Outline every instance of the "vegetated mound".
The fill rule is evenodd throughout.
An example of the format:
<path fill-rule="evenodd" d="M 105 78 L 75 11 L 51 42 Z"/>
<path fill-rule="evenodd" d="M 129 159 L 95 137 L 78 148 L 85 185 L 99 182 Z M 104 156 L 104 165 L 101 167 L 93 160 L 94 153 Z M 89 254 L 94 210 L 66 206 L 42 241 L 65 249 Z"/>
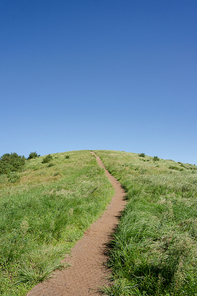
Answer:
<path fill-rule="evenodd" d="M 104 292 L 108 295 L 119 295 L 123 296 L 134 295 L 196 295 L 197 287 L 197 275 L 196 271 L 197 261 L 197 166 L 169 160 L 160 159 L 156 156 L 154 157 L 146 156 L 144 153 L 138 154 L 114 151 L 95 151 L 112 175 L 118 179 L 126 191 L 128 202 L 113 240 L 110 255 L 109 266 L 113 268 L 113 274 L 114 282 L 111 288 L 106 288 Z"/>
<path fill-rule="evenodd" d="M 26 162 L 22 170 L 17 172 L 19 179 L 15 182 L 10 182 L 9 178 L 6 174 L 0 175 L 0 295 L 24 295 L 37 283 L 42 281 L 49 276 L 52 271 L 58 268 L 63 268 L 61 261 L 83 234 L 86 229 L 101 215 L 113 195 L 114 191 L 103 170 L 98 165 L 94 156 L 91 155 L 90 151 L 73 151 L 75 152 L 58 153 L 48 156 L 32 157 Z"/>
<path fill-rule="evenodd" d="M 25 158 L 24 156 L 20 156 L 16 153 L 12 153 L 10 154 L 9 153 L 2 155 L 0 158 L 0 174 L 10 174 L 8 173 L 13 172 L 20 171 L 21 169 L 25 164 Z"/>
<path fill-rule="evenodd" d="M 38 155 L 36 151 L 34 152 L 30 152 L 30 153 L 27 159 L 30 160 L 30 159 L 34 159 L 38 157 L 40 157 L 40 155 Z"/>

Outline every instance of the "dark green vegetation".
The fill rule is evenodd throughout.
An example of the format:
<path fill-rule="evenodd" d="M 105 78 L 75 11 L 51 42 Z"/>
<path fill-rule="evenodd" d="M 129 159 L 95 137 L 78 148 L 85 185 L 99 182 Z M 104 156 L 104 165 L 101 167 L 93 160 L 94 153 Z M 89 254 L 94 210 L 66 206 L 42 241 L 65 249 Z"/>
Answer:
<path fill-rule="evenodd" d="M 83 233 L 90 225 L 94 221 L 100 216 L 114 193 L 112 186 L 106 178 L 103 170 L 98 165 L 94 157 L 87 151 L 73 152 L 59 153 L 44 157 L 33 157 L 29 160 L 21 159 L 25 162 L 23 169 L 11 175 L 3 174 L 0 175 L 0 295 L 7 296 L 26 295 L 27 291 L 37 283 L 46 278 L 54 269 L 62 268 L 61 259 L 63 259 Z M 49 163 L 44 161 L 44 159 L 49 159 Z"/>
<path fill-rule="evenodd" d="M 21 170 L 22 168 L 25 164 L 25 158 L 24 156 L 20 156 L 16 153 L 12 153 L 10 154 L 9 153 L 2 155 L 0 158 L 0 175 L 3 174 L 8 174 L 12 172 L 22 171 Z"/>
<path fill-rule="evenodd" d="M 122 217 L 118 228 L 115 234 L 111 245 L 109 266 L 113 268 L 113 285 L 109 288 L 105 288 L 105 295 L 123 296 L 134 295 L 163 295 L 167 296 L 172 295 L 197 295 L 197 274 L 196 270 L 197 264 L 197 167 L 193 165 L 178 163 L 171 160 L 163 160 L 156 157 L 151 157 L 130 153 L 110 151 L 95 151 L 99 155 L 107 168 L 121 183 L 127 192 L 128 203 Z"/>
<path fill-rule="evenodd" d="M 51 161 L 52 159 L 52 157 L 50 153 L 49 155 L 45 156 L 42 161 L 42 163 L 47 163 Z"/>
<path fill-rule="evenodd" d="M 30 153 L 27 159 L 29 159 L 27 160 L 33 159 L 41 156 L 36 153 L 38 152 L 30 152 Z"/>

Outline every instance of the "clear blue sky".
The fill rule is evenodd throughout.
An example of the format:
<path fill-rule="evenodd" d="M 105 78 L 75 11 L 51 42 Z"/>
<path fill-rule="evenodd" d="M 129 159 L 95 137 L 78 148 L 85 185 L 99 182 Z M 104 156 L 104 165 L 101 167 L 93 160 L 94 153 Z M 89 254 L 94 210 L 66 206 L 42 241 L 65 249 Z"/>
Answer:
<path fill-rule="evenodd" d="M 197 164 L 197 0 L 55 0 L 0 0 L 0 154 L 16 152 L 27 157 L 32 150 L 42 155 L 73 150 L 90 149 L 102 149 L 123 150 L 129 152 L 143 152 L 148 155 Z"/>

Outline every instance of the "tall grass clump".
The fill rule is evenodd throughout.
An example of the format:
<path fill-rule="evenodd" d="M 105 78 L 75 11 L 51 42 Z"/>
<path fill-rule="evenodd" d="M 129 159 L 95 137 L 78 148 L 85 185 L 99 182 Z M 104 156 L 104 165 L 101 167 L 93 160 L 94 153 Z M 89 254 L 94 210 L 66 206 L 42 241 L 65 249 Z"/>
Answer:
<path fill-rule="evenodd" d="M 94 156 L 91 155 L 89 151 L 74 151 L 76 152 L 58 153 L 51 156 L 53 167 L 43 161 L 46 157 L 38 157 L 28 160 L 25 165 L 22 172 L 18 172 L 20 179 L 16 182 L 10 182 L 8 175 L 0 175 L 0 295 L 6 296 L 25 295 L 35 284 L 40 282 L 49 277 L 52 271 L 58 268 L 63 268 L 61 261 L 88 227 L 101 215 L 113 194 L 113 188 L 105 176 L 104 170 L 99 167 Z"/>
<path fill-rule="evenodd" d="M 122 295 L 126 296 L 131 295 L 197 295 L 197 274 L 196 270 L 197 260 L 197 171 L 195 166 L 189 164 L 182 166 L 178 163 L 174 162 L 173 166 L 180 167 L 184 170 L 169 170 L 172 161 L 159 159 L 159 167 L 151 157 L 145 156 L 149 162 L 141 162 L 137 154 L 111 151 L 95 151 L 101 158 L 108 170 L 119 180 L 126 191 L 128 202 L 122 217 L 118 228 L 111 243 L 109 265 L 113 271 L 113 279 L 112 286 L 104 289 L 104 294 L 117 296 Z"/>

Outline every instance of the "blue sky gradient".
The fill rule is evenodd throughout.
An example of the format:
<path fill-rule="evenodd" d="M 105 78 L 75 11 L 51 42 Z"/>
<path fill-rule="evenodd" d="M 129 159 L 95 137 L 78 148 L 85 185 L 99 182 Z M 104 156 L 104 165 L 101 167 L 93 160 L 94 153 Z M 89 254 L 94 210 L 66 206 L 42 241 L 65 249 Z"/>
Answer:
<path fill-rule="evenodd" d="M 148 155 L 189 163 L 197 164 L 197 115 L 197 0 L 191 0 L 134 0 L 57 0 L 24 0 L 16 1 L 0 0 L 0 154 L 16 152 L 27 157 L 32 150 L 42 155 L 72 150 L 91 149 L 102 149 L 123 150 L 129 152 L 143 152 Z"/>

